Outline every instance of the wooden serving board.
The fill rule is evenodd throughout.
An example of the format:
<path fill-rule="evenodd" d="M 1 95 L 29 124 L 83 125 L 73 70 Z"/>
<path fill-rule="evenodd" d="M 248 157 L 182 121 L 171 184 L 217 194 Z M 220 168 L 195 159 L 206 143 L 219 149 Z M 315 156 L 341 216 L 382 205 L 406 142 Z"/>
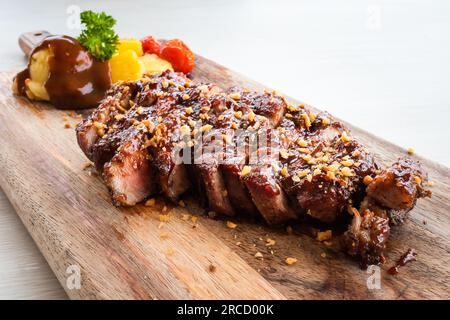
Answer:
<path fill-rule="evenodd" d="M 381 289 L 369 289 L 367 285 L 369 274 L 354 261 L 338 249 L 338 237 L 333 238 L 332 245 L 328 246 L 315 240 L 301 227 L 293 223 L 294 234 L 288 234 L 284 228 L 271 228 L 260 222 L 233 220 L 238 226 L 234 229 L 227 228 L 225 219 L 209 219 L 195 204 L 195 199 L 187 200 L 188 208 L 175 207 L 158 198 L 156 207 L 137 206 L 121 210 L 113 206 L 106 188 L 99 177 L 90 169 L 84 168 L 87 160 L 77 145 L 74 129 L 75 120 L 64 121 L 63 117 L 66 112 L 57 110 L 45 103 L 32 103 L 25 99 L 13 96 L 10 89 L 13 73 L 3 72 L 0 76 L 0 184 L 70 298 L 119 299 L 218 299 L 222 298 L 247 299 L 373 299 L 450 298 L 450 169 L 428 160 L 421 159 L 433 182 L 433 198 L 420 200 L 404 226 L 393 229 L 386 262 L 381 268 Z M 263 86 L 204 58 L 200 58 L 193 76 L 195 80 L 214 82 L 223 87 L 238 85 L 263 91 Z M 354 136 L 368 146 L 382 162 L 390 163 L 407 151 L 362 130 L 349 125 Z M 418 251 L 418 261 L 402 268 L 397 276 L 390 276 L 386 271 L 410 246 Z M 70 265 L 79 266 L 81 273 L 81 288 L 69 289 L 71 272 L 67 270 Z M 160 222 L 159 216 L 165 206 L 169 212 L 170 222 Z M 296 264 L 289 266 L 284 262 L 287 257 L 299 259 Z M 186 214 L 194 214 L 198 221 L 186 220 Z M 267 238 L 275 240 L 275 246 L 266 246 Z M 256 252 L 262 252 L 264 259 L 255 258 Z M 72 128 L 63 128 L 66 122 L 72 123 Z"/>

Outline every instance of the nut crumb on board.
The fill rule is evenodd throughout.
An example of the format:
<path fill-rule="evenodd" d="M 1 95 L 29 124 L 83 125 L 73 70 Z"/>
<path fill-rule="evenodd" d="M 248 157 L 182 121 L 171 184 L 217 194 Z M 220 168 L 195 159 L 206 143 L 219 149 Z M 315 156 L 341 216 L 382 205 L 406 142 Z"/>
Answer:
<path fill-rule="evenodd" d="M 169 214 L 160 214 L 159 217 L 159 221 L 164 222 L 169 222 L 170 218 Z"/>
<path fill-rule="evenodd" d="M 287 257 L 285 260 L 286 264 L 288 265 L 292 265 L 296 263 L 297 263 L 297 259 L 292 257 Z"/>
<path fill-rule="evenodd" d="M 152 198 L 150 199 L 148 199 L 145 203 L 144 205 L 148 207 L 154 206 L 156 203 L 156 199 Z"/>
<path fill-rule="evenodd" d="M 332 237 L 332 230 L 328 230 L 324 231 L 321 231 L 317 232 L 316 239 L 316 240 L 321 242 L 323 241 L 330 240 Z"/>
<path fill-rule="evenodd" d="M 91 167 L 93 167 L 93 163 L 91 162 L 85 162 L 83 165 L 82 169 L 85 170 Z"/>
<path fill-rule="evenodd" d="M 182 215 L 181 213 L 181 220 L 186 221 L 187 221 L 192 217 L 190 216 L 192 215 L 183 213 Z"/>
<path fill-rule="evenodd" d="M 267 238 L 266 241 L 266 246 L 274 246 L 276 243 L 276 241 L 270 238 Z"/>
<path fill-rule="evenodd" d="M 168 233 L 167 232 L 164 232 L 160 233 L 160 238 L 163 240 L 168 239 L 170 237 Z"/>
<path fill-rule="evenodd" d="M 254 256 L 256 257 L 254 258 L 261 259 L 263 258 L 263 254 L 260 252 L 256 252 Z"/>
<path fill-rule="evenodd" d="M 238 225 L 230 221 L 227 221 L 226 223 L 227 227 L 231 229 L 235 229 L 237 226 Z"/>
<path fill-rule="evenodd" d="M 323 258 L 326 258 L 327 256 L 325 252 L 323 252 L 319 255 Z"/>

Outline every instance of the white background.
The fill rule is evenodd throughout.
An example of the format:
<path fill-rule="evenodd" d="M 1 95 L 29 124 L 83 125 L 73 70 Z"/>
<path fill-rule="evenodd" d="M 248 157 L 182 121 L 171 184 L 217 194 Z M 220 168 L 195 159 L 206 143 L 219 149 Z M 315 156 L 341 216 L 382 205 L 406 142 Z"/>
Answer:
<path fill-rule="evenodd" d="M 44 30 L 57 34 L 77 35 L 78 31 L 69 29 L 67 9 L 71 5 L 78 5 L 82 9 L 103 10 L 114 16 L 118 22 L 116 29 L 121 37 L 139 37 L 151 34 L 161 38 L 181 38 L 195 51 L 203 55 L 281 92 L 326 110 L 343 119 L 404 147 L 412 147 L 421 155 L 450 166 L 450 3 L 443 0 L 426 1 L 422 0 L 400 1 L 361 0 L 269 1 L 244 0 L 238 1 L 212 0 L 142 1 L 22 1 L 0 0 L 0 70 L 9 70 L 26 65 L 16 40 L 22 32 Z M 61 298 L 65 295 L 2 192 L 0 190 L 0 298 Z"/>

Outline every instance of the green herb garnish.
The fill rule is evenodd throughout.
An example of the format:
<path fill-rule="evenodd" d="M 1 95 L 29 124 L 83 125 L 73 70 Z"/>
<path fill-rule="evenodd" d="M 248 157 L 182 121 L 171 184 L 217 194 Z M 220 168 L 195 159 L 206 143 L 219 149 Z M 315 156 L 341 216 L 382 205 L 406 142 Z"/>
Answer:
<path fill-rule="evenodd" d="M 78 38 L 79 43 L 86 48 L 93 56 L 102 61 L 110 59 L 117 49 L 117 45 L 119 38 L 118 36 L 112 28 L 116 23 L 115 19 L 103 12 L 97 13 L 89 10 L 81 12 L 80 17 L 82 24 L 85 25 Z"/>

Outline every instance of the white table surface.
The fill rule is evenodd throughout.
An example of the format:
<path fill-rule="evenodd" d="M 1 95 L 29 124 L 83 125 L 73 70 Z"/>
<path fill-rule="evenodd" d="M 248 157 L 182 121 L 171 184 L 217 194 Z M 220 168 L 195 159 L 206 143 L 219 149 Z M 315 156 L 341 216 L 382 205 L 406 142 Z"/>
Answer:
<path fill-rule="evenodd" d="M 360 0 L 335 1 L 331 0 L 299 1 L 224 0 L 156 1 L 20 1 L 2 0 L 0 15 L 0 71 L 9 70 L 26 65 L 17 43 L 19 33 L 44 29 L 53 33 L 76 35 L 78 31 L 67 28 L 69 5 L 78 5 L 82 9 L 103 10 L 113 15 L 118 21 L 116 29 L 121 36 L 140 37 L 149 34 L 162 38 L 180 37 L 195 51 L 226 66 L 293 97 L 298 98 L 404 147 L 411 146 L 421 155 L 450 166 L 450 2 L 443 0 L 426 1 Z M 0 298 L 26 299 L 33 298 L 68 298 L 2 191 L 0 189 Z"/>

